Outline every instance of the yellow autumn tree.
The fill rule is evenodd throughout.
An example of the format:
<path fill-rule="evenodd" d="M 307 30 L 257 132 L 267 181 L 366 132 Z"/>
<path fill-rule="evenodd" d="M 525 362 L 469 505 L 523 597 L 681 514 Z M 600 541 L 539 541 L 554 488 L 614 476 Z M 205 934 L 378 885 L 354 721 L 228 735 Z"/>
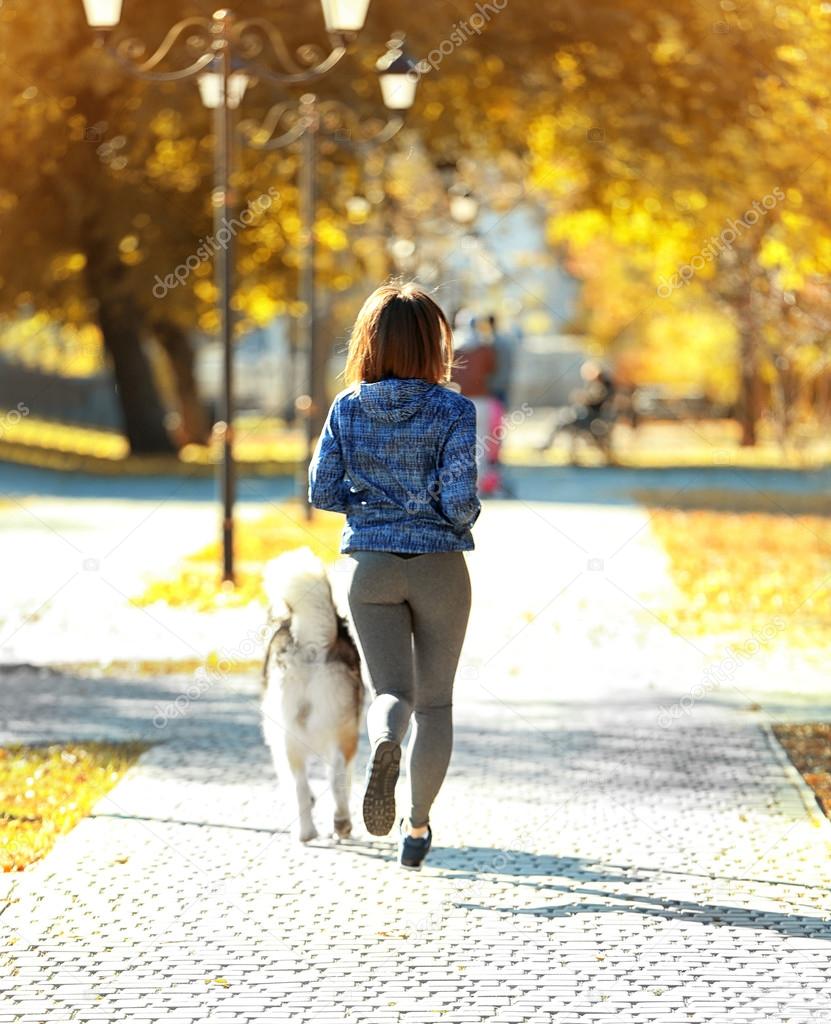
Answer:
<path fill-rule="evenodd" d="M 606 67 L 611 75 L 625 72 L 608 55 L 579 45 L 560 50 L 554 60 L 562 69 L 567 98 L 557 109 L 540 114 L 532 126 L 533 182 L 550 200 L 550 240 L 566 249 L 586 285 L 587 327 L 608 346 L 643 347 L 647 366 L 661 379 L 678 381 L 678 365 L 686 365 L 690 381 L 723 396 L 736 389 L 745 443 L 753 443 L 763 390 L 784 400 L 780 372 L 793 372 L 795 360 L 806 382 L 823 372 L 827 361 L 827 335 L 822 318 L 816 318 L 816 296 L 831 269 L 831 202 L 828 191 L 828 82 L 831 24 L 827 6 L 802 0 L 773 4 L 756 0 L 746 4 L 721 3 L 722 20 L 713 23 L 712 13 L 697 5 L 672 11 L 663 6 L 651 16 L 652 33 L 642 32 L 640 58 L 650 69 L 652 84 L 642 105 L 622 108 L 613 100 L 607 112 L 586 103 L 586 67 Z M 725 72 L 719 88 L 737 96 L 744 114 L 740 121 L 718 117 L 713 68 Z M 638 126 L 648 125 L 654 137 L 643 142 Z M 698 372 L 681 353 L 697 352 Z"/>

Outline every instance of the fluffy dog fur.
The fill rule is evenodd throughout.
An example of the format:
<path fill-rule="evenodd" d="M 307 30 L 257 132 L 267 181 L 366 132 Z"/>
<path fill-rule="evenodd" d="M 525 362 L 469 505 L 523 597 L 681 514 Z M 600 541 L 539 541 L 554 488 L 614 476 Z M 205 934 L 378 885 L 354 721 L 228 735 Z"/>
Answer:
<path fill-rule="evenodd" d="M 307 774 L 307 760 L 315 754 L 328 764 L 335 805 L 334 830 L 340 838 L 351 834 L 349 803 L 352 763 L 357 749 L 363 692 L 359 653 L 346 624 L 334 607 L 329 579 L 322 563 L 307 547 L 286 553 L 268 564 L 265 571 L 265 589 L 270 603 L 269 616 L 270 637 L 264 661 L 263 733 L 270 748 L 279 780 L 285 785 L 289 773 L 293 776 L 298 807 L 299 839 L 305 843 L 318 835 L 312 817 L 313 798 Z"/>

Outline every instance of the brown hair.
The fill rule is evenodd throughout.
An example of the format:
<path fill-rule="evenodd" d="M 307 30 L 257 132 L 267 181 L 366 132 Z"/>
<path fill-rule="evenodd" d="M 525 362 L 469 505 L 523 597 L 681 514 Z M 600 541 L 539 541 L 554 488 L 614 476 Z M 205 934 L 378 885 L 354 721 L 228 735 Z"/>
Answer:
<path fill-rule="evenodd" d="M 361 382 L 373 383 L 388 377 L 424 379 L 436 383 L 443 383 L 449 380 L 453 357 L 452 332 L 443 311 L 429 295 L 415 284 L 386 284 L 375 290 L 363 304 L 352 330 L 344 376 L 346 384 L 355 385 Z"/>

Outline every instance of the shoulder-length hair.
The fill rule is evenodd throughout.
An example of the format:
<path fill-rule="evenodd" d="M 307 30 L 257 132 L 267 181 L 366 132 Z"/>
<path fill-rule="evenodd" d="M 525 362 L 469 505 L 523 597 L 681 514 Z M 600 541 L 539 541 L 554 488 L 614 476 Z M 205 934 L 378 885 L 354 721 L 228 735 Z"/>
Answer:
<path fill-rule="evenodd" d="M 453 358 L 452 332 L 446 317 L 436 302 L 423 290 L 414 284 L 386 284 L 376 289 L 363 304 L 352 330 L 344 376 L 347 385 L 356 385 L 361 382 L 373 383 L 388 377 L 423 379 L 437 384 L 449 381 Z"/>

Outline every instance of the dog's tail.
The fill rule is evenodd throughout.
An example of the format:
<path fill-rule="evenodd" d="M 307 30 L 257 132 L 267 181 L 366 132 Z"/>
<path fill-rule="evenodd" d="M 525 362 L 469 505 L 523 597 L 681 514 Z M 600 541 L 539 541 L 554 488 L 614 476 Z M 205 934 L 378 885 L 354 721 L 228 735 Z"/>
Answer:
<path fill-rule="evenodd" d="M 264 587 L 273 615 L 281 616 L 288 612 L 291 618 L 291 632 L 296 644 L 323 658 L 337 639 L 337 618 L 328 577 L 323 563 L 308 548 L 304 547 L 283 554 L 266 565 L 264 572 Z"/>

